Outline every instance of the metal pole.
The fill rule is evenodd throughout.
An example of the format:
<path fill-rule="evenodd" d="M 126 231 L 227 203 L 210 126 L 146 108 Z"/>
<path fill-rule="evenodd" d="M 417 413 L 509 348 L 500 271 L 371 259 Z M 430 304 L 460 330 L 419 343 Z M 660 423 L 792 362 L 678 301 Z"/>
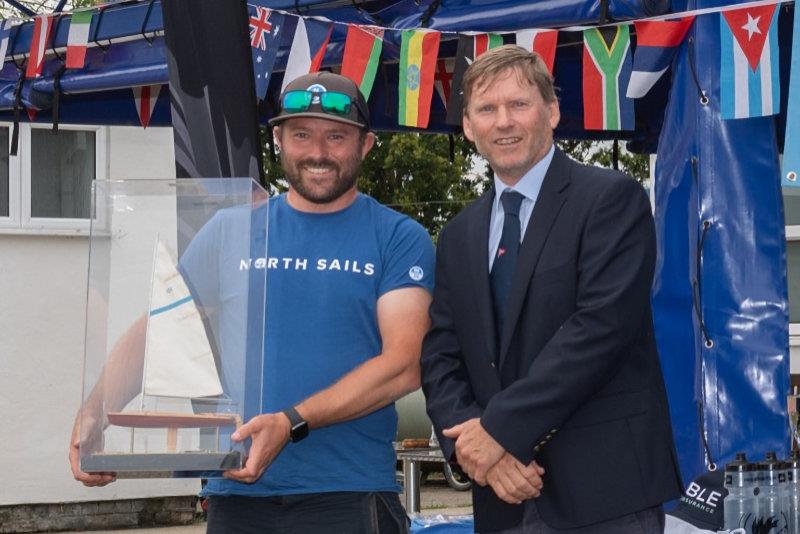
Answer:
<path fill-rule="evenodd" d="M 403 459 L 404 491 L 405 489 L 405 506 L 407 514 L 420 513 L 420 463 L 412 459 Z"/>

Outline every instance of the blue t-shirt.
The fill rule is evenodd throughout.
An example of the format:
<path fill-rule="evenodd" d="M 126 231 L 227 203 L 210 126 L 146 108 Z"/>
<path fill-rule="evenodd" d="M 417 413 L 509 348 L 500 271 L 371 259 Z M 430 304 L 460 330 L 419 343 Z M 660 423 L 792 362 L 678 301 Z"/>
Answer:
<path fill-rule="evenodd" d="M 352 205 L 338 212 L 326 214 L 299 212 L 288 205 L 285 195 L 269 199 L 267 254 L 243 259 L 239 253 L 220 252 L 219 247 L 242 239 L 240 230 L 247 221 L 243 213 L 218 214 L 192 241 L 180 263 L 201 303 L 209 308 L 231 306 L 231 312 L 247 306 L 246 290 L 248 277 L 253 288 L 253 275 L 266 272 L 266 321 L 264 347 L 262 412 L 281 411 L 326 388 L 370 358 L 382 353 L 377 317 L 377 299 L 384 294 L 398 288 L 417 286 L 433 290 L 434 250 L 427 232 L 411 219 L 385 207 L 366 195 L 359 194 Z M 249 485 L 223 479 L 209 481 L 205 494 L 279 495 L 337 491 L 399 491 L 395 478 L 395 456 L 392 443 L 396 433 L 397 415 L 393 404 L 357 419 L 314 430 L 300 443 L 288 443 L 257 483 Z M 225 332 L 241 340 L 242 324 L 228 318 L 232 325 L 217 324 L 221 345 L 236 346 L 236 341 L 227 342 Z M 253 251 L 264 250 L 257 230 L 249 246 Z M 219 294 L 220 301 L 211 304 L 208 292 Z"/>

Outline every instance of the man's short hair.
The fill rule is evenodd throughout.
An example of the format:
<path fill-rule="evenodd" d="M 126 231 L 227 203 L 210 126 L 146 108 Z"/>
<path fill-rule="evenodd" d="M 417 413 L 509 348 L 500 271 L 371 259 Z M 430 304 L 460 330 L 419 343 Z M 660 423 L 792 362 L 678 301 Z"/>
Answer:
<path fill-rule="evenodd" d="M 537 54 L 517 45 L 505 45 L 490 50 L 480 56 L 468 67 L 462 80 L 463 102 L 463 113 L 466 114 L 469 102 L 473 91 L 478 87 L 485 86 L 507 71 L 515 71 L 531 84 L 536 86 L 545 102 L 551 103 L 557 100 L 553 78 L 541 57 Z"/>

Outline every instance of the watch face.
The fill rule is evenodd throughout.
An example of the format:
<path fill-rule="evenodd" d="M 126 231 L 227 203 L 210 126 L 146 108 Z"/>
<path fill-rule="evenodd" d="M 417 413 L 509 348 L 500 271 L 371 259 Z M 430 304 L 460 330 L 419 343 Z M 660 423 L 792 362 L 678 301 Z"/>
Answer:
<path fill-rule="evenodd" d="M 305 421 L 303 421 L 292 427 L 290 434 L 292 442 L 297 442 L 305 438 L 309 434 L 308 423 Z"/>

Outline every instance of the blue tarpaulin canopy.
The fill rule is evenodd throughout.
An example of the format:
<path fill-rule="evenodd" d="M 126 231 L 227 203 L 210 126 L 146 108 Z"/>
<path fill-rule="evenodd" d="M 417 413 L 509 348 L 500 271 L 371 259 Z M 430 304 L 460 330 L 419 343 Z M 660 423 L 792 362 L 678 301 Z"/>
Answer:
<path fill-rule="evenodd" d="M 629 139 L 632 149 L 658 152 L 654 203 L 660 254 L 653 294 L 657 339 L 669 395 L 673 426 L 684 480 L 691 480 L 711 462 L 724 463 L 740 450 L 758 459 L 769 449 L 785 455 L 790 445 L 785 401 L 789 379 L 785 238 L 778 164 L 778 148 L 784 116 L 724 121 L 719 116 L 720 25 L 717 14 L 698 17 L 673 64 L 672 75 L 663 78 L 648 96 L 636 101 L 636 130 L 632 132 L 588 132 L 583 129 L 581 82 L 581 34 L 576 31 L 561 31 L 554 72 L 560 91 L 562 121 L 556 133 L 561 137 Z M 160 0 L 116 3 L 95 14 L 90 30 L 90 46 L 85 69 L 61 71 L 70 20 L 68 15 L 57 19 L 52 46 L 40 79 L 24 80 L 18 100 L 16 90 L 29 51 L 33 25 L 30 21 L 12 30 L 7 60 L 0 74 L 0 113 L 10 119 L 15 102 L 38 111 L 35 121 L 51 122 L 57 92 L 60 122 L 92 124 L 139 125 L 131 87 L 168 83 Z M 261 5 L 307 16 L 324 16 L 336 21 L 378 25 L 393 29 L 429 27 L 443 32 L 440 57 L 453 57 L 458 31 L 510 31 L 532 28 L 565 28 L 577 25 L 594 25 L 735 3 L 707 1 L 631 0 L 428 0 L 321 2 L 310 0 L 257 0 Z M 369 103 L 376 130 L 396 130 L 398 36 L 388 32 L 380 71 Z M 346 26 L 337 24 L 322 66 L 340 65 Z M 150 125 L 170 125 L 168 91 L 161 91 Z M 442 103 L 435 94 L 429 131 L 449 132 Z M 781 43 L 790 43 L 792 3 L 780 6 Z M 269 95 L 274 98 L 280 86 L 281 75 L 272 76 Z M 788 80 L 788 57 L 782 59 L 783 98 Z M 276 70 L 285 68 L 285 52 L 278 59 Z"/>

